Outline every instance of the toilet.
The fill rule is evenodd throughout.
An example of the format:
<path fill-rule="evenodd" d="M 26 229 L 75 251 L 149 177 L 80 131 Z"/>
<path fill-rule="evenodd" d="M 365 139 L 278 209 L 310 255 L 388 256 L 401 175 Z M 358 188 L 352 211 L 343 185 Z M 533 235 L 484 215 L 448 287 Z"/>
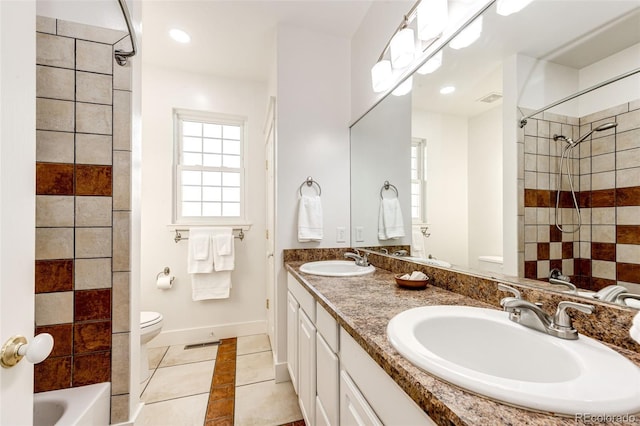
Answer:
<path fill-rule="evenodd" d="M 503 256 L 478 256 L 478 266 L 480 270 L 488 272 L 503 273 Z"/>
<path fill-rule="evenodd" d="M 140 340 L 141 344 L 140 357 L 140 381 L 141 383 L 148 379 L 149 375 L 149 364 L 147 348 L 147 343 L 149 342 L 159 334 L 162 328 L 163 322 L 163 317 L 160 313 L 147 311 L 142 311 L 140 314 Z"/>

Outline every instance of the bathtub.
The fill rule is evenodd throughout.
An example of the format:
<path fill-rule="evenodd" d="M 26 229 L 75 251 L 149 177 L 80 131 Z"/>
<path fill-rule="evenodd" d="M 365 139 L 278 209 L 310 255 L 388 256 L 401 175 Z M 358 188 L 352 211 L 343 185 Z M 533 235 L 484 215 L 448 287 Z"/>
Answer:
<path fill-rule="evenodd" d="M 110 425 L 110 383 L 100 383 L 85 386 L 39 393 L 34 395 L 34 413 L 33 426 L 95 426 Z"/>

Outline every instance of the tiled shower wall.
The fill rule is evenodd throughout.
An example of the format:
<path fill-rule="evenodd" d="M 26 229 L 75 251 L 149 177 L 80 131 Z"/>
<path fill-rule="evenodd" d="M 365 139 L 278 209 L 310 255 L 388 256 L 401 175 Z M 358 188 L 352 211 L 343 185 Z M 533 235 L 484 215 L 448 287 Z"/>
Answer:
<path fill-rule="evenodd" d="M 520 237 L 520 276 L 547 281 L 551 269 L 558 268 L 579 287 L 596 291 L 611 284 L 620 284 L 640 294 L 640 100 L 578 118 L 545 113 L 539 119 L 530 119 L 519 139 Z M 557 176 L 561 151 L 566 143 L 552 139 L 555 133 L 576 139 L 597 127 L 607 122 L 615 122 L 619 125 L 614 129 L 594 133 L 576 148 L 570 162 L 574 177 L 574 186 L 582 218 L 582 226 L 578 232 L 561 233 L 555 226 L 555 212 Z M 565 175 L 560 193 L 560 220 L 566 230 L 576 229 L 577 221 L 568 182 Z"/>
<path fill-rule="evenodd" d="M 54 336 L 55 344 L 51 357 L 35 366 L 34 392 L 39 392 L 111 381 L 112 395 L 112 424 L 128 419 L 130 323 L 129 305 L 130 151 L 131 66 L 121 67 L 114 62 L 113 51 L 117 48 L 129 49 L 129 41 L 122 32 L 47 18 L 37 17 L 36 204 L 36 244 L 35 309 L 36 333 L 47 332 Z"/>

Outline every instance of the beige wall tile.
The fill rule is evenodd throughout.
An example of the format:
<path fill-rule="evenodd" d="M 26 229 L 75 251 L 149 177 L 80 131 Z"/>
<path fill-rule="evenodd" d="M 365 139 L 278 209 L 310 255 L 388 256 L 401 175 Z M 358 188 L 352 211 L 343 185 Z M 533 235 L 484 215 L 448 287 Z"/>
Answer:
<path fill-rule="evenodd" d="M 76 55 L 76 70 L 95 72 L 106 74 L 112 74 L 112 46 L 108 44 L 95 43 L 93 42 L 82 40 L 77 40 Z"/>
<path fill-rule="evenodd" d="M 536 170 L 539 172 L 549 172 L 550 164 L 550 157 L 547 155 L 537 155 L 536 158 Z"/>
<path fill-rule="evenodd" d="M 525 136 L 537 136 L 537 124 L 538 120 L 534 119 L 528 119 L 526 124 L 524 128 L 524 132 Z"/>
<path fill-rule="evenodd" d="M 113 151 L 113 195 L 114 199 L 113 206 L 113 210 L 130 210 L 131 206 L 130 199 L 130 188 L 131 182 L 130 178 L 131 170 L 131 163 L 130 158 L 132 154 L 128 151 Z"/>
<path fill-rule="evenodd" d="M 616 263 L 614 262 L 596 260 L 592 260 L 592 276 L 595 277 L 608 279 L 615 280 L 616 278 Z"/>
<path fill-rule="evenodd" d="M 541 278 L 545 279 L 548 278 L 550 270 L 550 261 L 548 260 L 544 260 L 542 261 L 538 261 L 537 264 L 537 278 Z"/>
<path fill-rule="evenodd" d="M 615 225 L 616 223 L 615 211 L 615 207 L 607 207 L 603 208 L 592 208 L 592 223 L 595 225 Z"/>
<path fill-rule="evenodd" d="M 36 16 L 36 31 L 41 33 L 56 34 L 56 20 L 53 18 L 41 16 Z"/>
<path fill-rule="evenodd" d="M 616 148 L 616 138 L 619 138 L 619 136 L 610 135 L 605 137 L 593 139 L 590 144 L 581 144 L 581 149 L 584 147 L 591 147 L 591 155 L 597 155 L 609 153 L 614 152 Z"/>
<path fill-rule="evenodd" d="M 74 163 L 74 133 L 46 131 L 39 131 L 36 131 L 36 161 L 41 162 Z"/>
<path fill-rule="evenodd" d="M 611 243 L 615 243 L 616 239 L 616 232 L 615 225 L 591 225 L 592 235 L 592 241 L 594 242 Z"/>
<path fill-rule="evenodd" d="M 115 90 L 114 93 L 113 105 L 114 109 L 113 118 L 114 125 L 113 134 L 113 144 L 114 150 L 122 150 L 131 151 L 131 93 L 126 91 Z"/>
<path fill-rule="evenodd" d="M 592 190 L 597 190 L 614 188 L 616 179 L 615 172 L 611 171 L 610 172 L 594 173 L 592 175 Z"/>
<path fill-rule="evenodd" d="M 55 292 L 51 293 L 43 293 L 35 295 L 35 320 L 36 326 L 71 323 L 73 320 L 73 292 Z"/>
<path fill-rule="evenodd" d="M 75 40 L 50 34 L 36 33 L 36 64 L 43 65 L 66 68 L 73 68 L 75 64 L 74 49 L 75 51 Z"/>
<path fill-rule="evenodd" d="M 124 395 L 111 396 L 111 424 L 125 423 L 129 418 L 129 394 L 122 394 Z"/>
<path fill-rule="evenodd" d="M 616 262 L 640 264 L 640 245 L 622 244 L 616 244 Z"/>
<path fill-rule="evenodd" d="M 630 168 L 616 171 L 616 187 L 619 188 L 636 186 L 640 186 L 640 168 Z"/>
<path fill-rule="evenodd" d="M 591 123 L 599 121 L 605 119 L 611 119 L 617 115 L 622 114 L 628 111 L 628 104 L 626 103 L 617 106 L 600 111 L 596 112 L 580 118 L 580 124 Z"/>
<path fill-rule="evenodd" d="M 116 333 L 112 335 L 112 366 L 111 389 L 112 395 L 124 394 L 129 392 L 129 363 L 130 333 Z"/>
<path fill-rule="evenodd" d="M 591 172 L 594 173 L 606 172 L 615 170 L 616 165 L 614 152 L 609 154 L 597 155 L 592 157 L 591 168 Z"/>
<path fill-rule="evenodd" d="M 76 199 L 76 214 L 75 225 L 79 227 L 107 227 L 112 225 L 112 197 L 90 196 L 78 196 Z"/>
<path fill-rule="evenodd" d="M 640 206 L 632 206 L 628 207 L 616 207 L 617 223 L 619 225 L 640 225 Z"/>
<path fill-rule="evenodd" d="M 74 232 L 73 228 L 36 228 L 36 260 L 53 259 L 70 259 L 74 257 L 74 241 L 73 236 Z"/>
<path fill-rule="evenodd" d="M 130 216 L 131 216 L 130 212 L 116 211 L 113 214 L 113 271 L 130 271 Z"/>
<path fill-rule="evenodd" d="M 574 253 L 579 253 L 579 256 L 583 258 L 591 258 L 591 243 L 589 242 L 576 242 L 578 243 L 574 243 Z"/>
<path fill-rule="evenodd" d="M 69 21 L 59 20 L 58 23 L 58 34 L 63 36 L 109 44 L 113 44 L 115 43 L 126 35 L 126 33 L 122 31 L 88 25 Z"/>
<path fill-rule="evenodd" d="M 126 332 L 130 331 L 130 314 L 129 310 L 130 280 L 130 272 L 114 272 L 113 275 L 112 293 L 113 297 L 112 316 L 112 322 L 113 332 Z"/>
<path fill-rule="evenodd" d="M 574 273 L 574 260 L 572 259 L 563 259 L 562 262 L 562 273 L 565 275 L 573 275 Z"/>
<path fill-rule="evenodd" d="M 537 260 L 537 243 L 525 243 L 525 247 L 524 254 L 525 261 L 532 261 Z"/>
<path fill-rule="evenodd" d="M 76 74 L 76 100 L 79 102 L 85 102 L 102 104 L 106 104 L 110 105 L 112 102 L 112 77 L 109 75 L 77 71 Z"/>
<path fill-rule="evenodd" d="M 112 137 L 108 135 L 78 134 L 76 136 L 76 164 L 112 165 Z"/>
<path fill-rule="evenodd" d="M 626 131 L 640 128 L 640 110 L 636 110 L 616 116 L 616 120 L 618 123 L 617 132 L 622 132 Z"/>
<path fill-rule="evenodd" d="M 96 259 L 76 259 L 74 263 L 74 281 L 76 290 L 84 290 L 106 288 L 112 288 L 111 269 L 111 258 L 98 258 Z"/>
<path fill-rule="evenodd" d="M 36 98 L 36 128 L 39 130 L 50 130 L 68 132 L 74 132 L 74 103 L 69 101 L 55 100 L 50 99 Z"/>
<path fill-rule="evenodd" d="M 536 154 L 537 152 L 537 138 L 533 136 L 525 136 L 524 139 L 524 152 L 528 154 Z"/>
<path fill-rule="evenodd" d="M 36 195 L 36 227 L 74 227 L 74 203 L 73 196 Z"/>
<path fill-rule="evenodd" d="M 75 235 L 75 244 L 76 248 L 75 255 L 76 258 L 98 258 L 111 257 L 111 251 L 112 241 L 111 228 L 76 228 Z"/>
<path fill-rule="evenodd" d="M 629 111 L 631 111 L 635 110 L 640 109 L 640 99 L 638 99 L 629 103 Z"/>
<path fill-rule="evenodd" d="M 131 90 L 131 75 L 132 77 L 131 68 L 131 64 L 130 60 L 125 66 L 121 66 L 116 63 L 114 58 L 113 68 L 114 84 L 114 89 L 121 90 Z M 131 37 L 127 36 L 113 46 L 114 52 L 118 49 L 125 51 L 131 51 L 131 45 L 130 38 Z"/>
<path fill-rule="evenodd" d="M 76 132 L 81 133 L 87 133 L 109 135 L 112 133 L 112 107 L 108 105 L 98 105 L 78 102 L 76 105 Z"/>
<path fill-rule="evenodd" d="M 36 96 L 40 97 L 74 101 L 74 87 L 75 83 L 74 76 L 74 71 L 69 69 L 37 65 L 36 68 Z"/>
<path fill-rule="evenodd" d="M 623 132 L 618 132 L 616 136 L 615 146 L 617 150 L 621 151 L 624 150 L 636 148 L 640 148 L 640 129 L 636 129 Z"/>
<path fill-rule="evenodd" d="M 635 168 L 640 168 L 640 148 L 623 151 L 617 151 L 616 156 L 616 167 L 619 169 L 637 167 Z"/>

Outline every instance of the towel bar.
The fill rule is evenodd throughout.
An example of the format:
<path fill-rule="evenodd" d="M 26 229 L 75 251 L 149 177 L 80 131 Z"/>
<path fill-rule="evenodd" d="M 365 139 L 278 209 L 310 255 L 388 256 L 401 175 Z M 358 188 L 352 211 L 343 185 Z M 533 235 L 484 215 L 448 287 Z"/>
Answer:
<path fill-rule="evenodd" d="M 314 184 L 317 186 L 318 190 L 318 196 L 321 196 L 321 188 L 318 182 L 313 180 L 312 176 L 308 176 L 305 181 L 301 184 L 299 188 L 299 193 L 301 197 L 302 195 L 302 188 L 303 188 L 305 184 L 310 187 Z"/>
<path fill-rule="evenodd" d="M 187 232 L 190 230 L 186 229 L 175 229 L 175 235 L 174 240 L 176 244 L 180 241 L 190 239 L 187 237 L 183 237 L 181 233 L 183 232 Z M 239 231 L 238 235 L 234 235 L 234 237 L 240 239 L 241 241 L 244 239 L 245 235 L 242 228 L 234 228 L 233 231 Z"/>
<path fill-rule="evenodd" d="M 383 191 L 392 189 L 395 193 L 397 198 L 399 194 L 397 188 L 393 185 L 388 182 L 390 181 L 385 181 L 383 185 L 380 190 L 380 198 L 383 199 Z"/>

